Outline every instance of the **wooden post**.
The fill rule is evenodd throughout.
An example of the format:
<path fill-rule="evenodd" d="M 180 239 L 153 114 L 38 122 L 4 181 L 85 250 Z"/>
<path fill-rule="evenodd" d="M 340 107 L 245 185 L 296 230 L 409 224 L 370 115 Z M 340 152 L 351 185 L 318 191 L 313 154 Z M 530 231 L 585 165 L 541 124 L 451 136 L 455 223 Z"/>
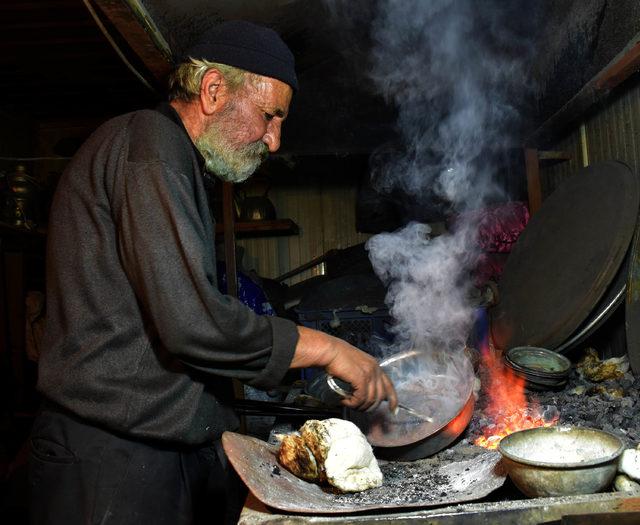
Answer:
<path fill-rule="evenodd" d="M 234 192 L 233 183 L 227 182 L 223 182 L 222 193 L 223 215 L 223 228 L 227 285 L 227 294 L 237 298 L 237 272 L 235 252 L 235 225 L 234 202 Z M 238 399 L 244 399 L 244 386 L 238 379 L 232 380 L 235 397 Z M 245 416 L 240 416 L 240 433 L 246 433 L 246 420 Z"/>
<path fill-rule="evenodd" d="M 234 193 L 233 184 L 229 182 L 224 182 L 222 199 L 223 203 L 224 241 L 226 270 L 227 282 L 227 294 L 237 298 L 237 272 L 235 252 L 235 236 Z"/>
<path fill-rule="evenodd" d="M 541 206 L 542 200 L 542 196 L 539 171 L 539 164 L 538 151 L 535 149 L 525 148 L 525 164 L 528 192 L 528 202 L 530 215 L 533 215 Z"/>

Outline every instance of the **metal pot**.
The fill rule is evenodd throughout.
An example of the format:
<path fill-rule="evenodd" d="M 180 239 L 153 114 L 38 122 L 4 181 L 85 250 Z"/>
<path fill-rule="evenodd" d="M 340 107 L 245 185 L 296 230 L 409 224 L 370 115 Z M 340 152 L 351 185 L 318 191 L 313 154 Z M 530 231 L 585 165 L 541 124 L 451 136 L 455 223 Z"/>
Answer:
<path fill-rule="evenodd" d="M 541 427 L 514 432 L 500 441 L 498 449 L 503 456 L 503 463 L 514 484 L 528 497 L 541 497 L 589 494 L 606 489 L 612 483 L 617 471 L 617 462 L 624 449 L 624 444 L 621 439 L 610 433 L 597 429 L 564 426 L 560 427 Z"/>
<path fill-rule="evenodd" d="M 436 430 L 432 430 L 422 429 L 423 437 L 410 444 L 402 446 L 377 446 L 375 456 L 382 459 L 404 461 L 411 461 L 428 457 L 433 455 L 447 447 L 457 439 L 464 431 L 468 425 L 473 414 L 475 402 L 474 394 L 471 392 L 465 404 L 455 417 Z"/>
<path fill-rule="evenodd" d="M 475 402 L 473 387 L 475 376 L 472 364 L 466 352 L 454 349 L 450 352 L 438 352 L 413 350 L 394 355 L 380 363 L 393 382 L 401 402 L 419 412 L 431 416 L 431 421 L 422 420 L 400 410 L 396 415 L 390 413 L 386 404 L 372 413 L 349 411 L 349 418 L 360 427 L 376 450 L 376 455 L 382 458 L 408 461 L 427 457 L 436 453 L 452 443 L 465 430 L 472 416 Z"/>
<path fill-rule="evenodd" d="M 347 409 L 346 417 L 357 425 L 376 449 L 376 455 L 381 458 L 411 461 L 430 456 L 449 445 L 464 431 L 472 416 L 475 400 L 473 393 L 474 374 L 472 364 L 466 352 L 439 353 L 410 350 L 393 355 L 380 363 L 395 385 L 400 403 L 415 412 L 429 416 L 429 420 L 418 417 L 406 410 L 400 410 L 393 415 L 385 402 L 374 411 L 362 412 Z M 327 375 L 314 379 L 309 394 L 320 399 L 326 404 L 335 405 L 350 392 L 339 382 Z"/>
<path fill-rule="evenodd" d="M 262 195 L 255 195 L 247 196 L 245 192 L 238 190 L 236 194 L 238 209 L 239 207 L 238 215 L 240 221 L 276 220 L 276 211 L 274 206 L 267 195 L 268 187 Z"/>

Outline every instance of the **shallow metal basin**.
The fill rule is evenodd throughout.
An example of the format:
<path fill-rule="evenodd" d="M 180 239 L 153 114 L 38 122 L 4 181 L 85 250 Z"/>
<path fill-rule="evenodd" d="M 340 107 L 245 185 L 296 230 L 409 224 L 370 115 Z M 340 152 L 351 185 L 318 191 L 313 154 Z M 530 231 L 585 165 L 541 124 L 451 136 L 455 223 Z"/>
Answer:
<path fill-rule="evenodd" d="M 618 460 L 625 446 L 622 440 L 613 434 L 598 429 L 564 426 L 559 427 L 543 427 L 518 431 L 502 439 L 498 448 L 503 457 L 503 463 L 509 476 L 517 487 L 528 497 L 537 497 L 588 494 L 599 492 L 610 486 L 616 473 Z"/>

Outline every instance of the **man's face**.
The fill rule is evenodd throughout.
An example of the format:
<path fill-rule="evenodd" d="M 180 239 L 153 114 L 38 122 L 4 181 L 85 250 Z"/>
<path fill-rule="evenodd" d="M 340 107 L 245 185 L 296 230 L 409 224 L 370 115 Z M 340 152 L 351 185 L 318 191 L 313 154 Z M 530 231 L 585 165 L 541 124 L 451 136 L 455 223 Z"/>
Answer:
<path fill-rule="evenodd" d="M 202 135 L 196 139 L 196 145 L 204 157 L 207 169 L 226 181 L 241 182 L 247 179 L 267 157 L 269 152 L 276 152 L 280 145 L 281 126 L 287 114 L 292 95 L 292 89 L 287 84 L 275 79 L 259 76 L 253 76 L 248 79 L 246 84 L 237 91 L 228 95 L 228 100 L 220 112 L 214 115 L 211 122 Z"/>

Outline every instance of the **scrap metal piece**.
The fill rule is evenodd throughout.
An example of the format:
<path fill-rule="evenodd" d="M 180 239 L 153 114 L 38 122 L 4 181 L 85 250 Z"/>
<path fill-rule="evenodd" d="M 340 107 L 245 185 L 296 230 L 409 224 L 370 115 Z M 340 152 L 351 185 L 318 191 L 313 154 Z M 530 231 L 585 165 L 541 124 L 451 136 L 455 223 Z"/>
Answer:
<path fill-rule="evenodd" d="M 542 523 L 559 523 L 568 517 L 590 515 L 597 519 L 605 513 L 611 513 L 621 519 L 612 522 L 618 525 L 636 522 L 622 521 L 626 516 L 640 512 L 640 498 L 626 493 L 604 493 L 596 494 L 495 502 L 471 503 L 440 508 L 358 515 L 332 516 L 273 514 L 250 493 L 239 520 L 239 525 L 318 525 L 322 524 L 375 525 L 390 523 L 401 525 L 429 523 L 429 525 L 477 525 L 500 524 L 535 525 Z M 581 525 L 587 523 L 582 520 Z"/>
<path fill-rule="evenodd" d="M 457 462 L 438 464 L 430 460 L 421 460 L 409 463 L 399 462 L 379 462 L 384 476 L 383 486 L 354 494 L 337 494 L 316 484 L 303 481 L 279 466 L 276 459 L 277 448 L 256 438 L 226 431 L 222 438 L 223 447 L 232 465 L 252 493 L 265 505 L 288 512 L 315 514 L 344 514 L 379 509 L 419 508 L 453 504 L 481 499 L 502 485 L 506 477 L 500 465 L 500 454 L 479 448 L 476 456 Z"/>
<path fill-rule="evenodd" d="M 600 359 L 596 350 L 592 348 L 587 348 L 585 354 L 576 367 L 580 375 L 593 382 L 599 382 L 611 379 L 618 379 L 622 378 L 629 368 L 629 362 L 627 356 L 611 358 L 606 360 Z"/>

